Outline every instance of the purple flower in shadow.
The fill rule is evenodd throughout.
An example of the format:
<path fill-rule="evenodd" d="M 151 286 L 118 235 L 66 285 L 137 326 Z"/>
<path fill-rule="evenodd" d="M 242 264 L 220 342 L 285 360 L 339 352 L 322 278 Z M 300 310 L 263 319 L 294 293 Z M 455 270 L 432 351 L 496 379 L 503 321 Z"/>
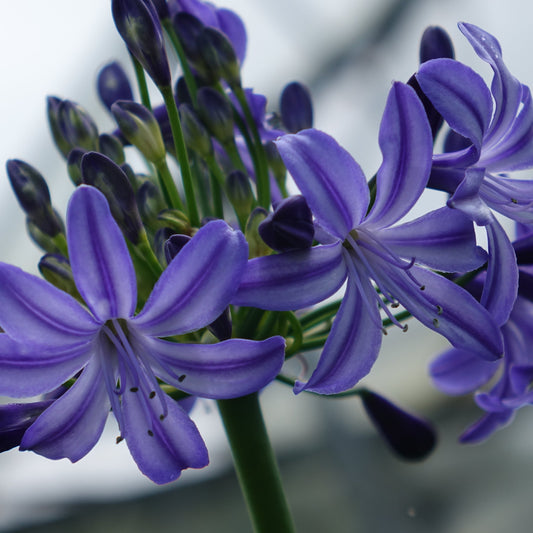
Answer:
<path fill-rule="evenodd" d="M 464 212 L 479 225 L 486 227 L 489 244 L 489 261 L 488 274 L 481 301 L 490 311 L 501 326 L 508 318 L 516 296 L 518 277 L 513 250 L 509 239 L 491 211 L 496 211 L 518 222 L 533 223 L 533 180 L 511 178 L 503 173 L 533 168 L 533 112 L 530 90 L 513 76 L 504 64 L 500 45 L 492 35 L 471 24 L 461 23 L 459 27 L 481 59 L 490 65 L 494 73 L 490 90 L 479 75 L 467 66 L 451 59 L 437 59 L 423 63 L 416 77 L 424 92 L 452 129 L 445 144 L 445 153 L 434 155 L 429 187 L 452 193 L 448 205 Z"/>
<path fill-rule="evenodd" d="M 322 230 L 314 235 L 324 245 L 250 260 L 238 292 L 233 300 L 234 304 L 282 310 L 300 309 L 321 301 L 335 292 L 347 280 L 346 292 L 317 367 L 307 383 L 297 382 L 295 391 L 308 390 L 326 394 L 337 393 L 351 387 L 369 372 L 379 352 L 383 330 L 380 309 L 399 327 L 403 327 L 395 318 L 387 303 L 394 308 L 401 304 L 426 326 L 443 335 L 455 346 L 470 349 L 486 359 L 497 359 L 502 349 L 500 334 L 488 312 L 468 293 L 447 279 L 420 265 L 445 271 L 470 270 L 479 266 L 486 260 L 485 253 L 476 247 L 472 223 L 462 213 L 445 207 L 408 222 L 394 226 L 414 205 L 426 186 L 431 165 L 432 139 L 424 110 L 414 91 L 406 85 L 397 82 L 391 89 L 380 128 L 379 140 L 384 162 L 378 171 L 376 201 L 368 214 L 370 196 L 366 180 L 359 166 L 348 153 L 326 134 L 316 130 L 305 130 L 295 135 L 285 135 L 276 142 L 281 157 L 305 198 Z M 465 313 L 471 318 L 464 322 Z"/>
<path fill-rule="evenodd" d="M 84 305 L 45 281 L 8 264 L 0 264 L 0 325 L 6 333 L 0 336 L 0 394 L 15 397 L 29 397 L 50 391 L 80 373 L 73 385 L 38 417 L 23 435 L 20 448 L 33 451 L 51 459 L 67 458 L 76 462 L 92 449 L 100 436 L 110 408 L 117 419 L 121 434 L 141 471 L 158 484 L 175 480 L 186 467 L 204 467 L 208 462 L 207 450 L 197 429 L 185 410 L 161 389 L 158 379 L 193 396 L 220 399 L 237 397 L 259 390 L 273 379 L 280 370 L 284 355 L 284 340 L 279 336 L 261 342 L 233 339 L 214 344 L 188 344 L 170 341 L 168 337 L 195 331 L 208 325 L 223 312 L 237 288 L 247 257 L 247 246 L 242 234 L 233 230 L 223 221 L 210 222 L 200 230 L 172 261 L 160 277 L 143 309 L 135 315 L 137 295 L 135 274 L 125 241 L 102 194 L 92 187 L 81 186 L 73 194 L 67 211 L 67 237 L 73 276 Z"/>

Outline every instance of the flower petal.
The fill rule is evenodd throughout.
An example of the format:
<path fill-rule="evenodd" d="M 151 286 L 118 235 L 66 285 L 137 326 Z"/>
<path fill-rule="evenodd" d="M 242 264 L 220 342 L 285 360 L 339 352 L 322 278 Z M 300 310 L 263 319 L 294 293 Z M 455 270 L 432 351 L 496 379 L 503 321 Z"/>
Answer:
<path fill-rule="evenodd" d="M 295 394 L 305 390 L 323 394 L 335 394 L 351 388 L 361 379 L 368 374 L 378 355 L 382 337 L 382 331 L 377 325 L 380 321 L 377 306 L 370 308 L 365 305 L 353 279 L 351 272 L 346 292 L 321 355 L 317 367 L 306 384 L 298 380 L 294 388 Z M 361 285 L 366 293 L 366 300 L 375 301 L 374 289 L 366 279 L 361 279 Z M 373 317 L 370 309 L 376 311 Z"/>
<path fill-rule="evenodd" d="M 277 335 L 263 341 L 256 341 L 241 339 L 233 339 L 213 344 L 184 344 L 149 338 L 140 339 L 139 343 L 149 355 L 155 373 L 167 383 L 195 396 L 218 399 L 227 399 L 246 395 L 259 390 L 272 381 L 279 372 L 284 361 L 285 340 Z"/>
<path fill-rule="evenodd" d="M 130 452 L 142 473 L 158 484 L 168 483 L 178 478 L 183 470 L 187 468 L 202 468 L 208 464 L 208 452 L 197 428 L 184 410 L 172 398 L 166 397 L 167 414 L 162 421 L 160 413 L 153 411 L 151 403 L 146 404 L 142 394 L 127 389 L 123 396 L 123 420 L 122 435 L 126 440 Z"/>
<path fill-rule="evenodd" d="M 518 288 L 518 270 L 515 253 L 512 245 L 504 230 L 495 217 L 486 227 L 488 239 L 489 259 L 486 278 L 481 299 L 481 303 L 489 312 L 499 326 L 503 325 L 508 319 L 516 299 Z"/>
<path fill-rule="evenodd" d="M 217 318 L 226 308 L 239 285 L 241 276 L 246 264 L 248 252 L 245 238 L 240 231 L 234 231 L 223 220 L 215 220 L 202 227 L 169 264 L 154 287 L 145 307 L 132 321 L 143 334 L 154 336 L 169 336 L 193 331 L 206 326 Z"/>
<path fill-rule="evenodd" d="M 496 413 L 489 413 L 482 417 L 474 424 L 462 433 L 459 439 L 461 443 L 470 444 L 474 444 L 484 440 L 497 430 L 509 424 L 512 420 L 514 416 L 514 409 L 508 409 L 510 410 Z"/>
<path fill-rule="evenodd" d="M 452 129 L 473 142 L 479 154 L 483 138 L 488 129 L 492 115 L 493 105 L 490 91 L 481 77 L 469 67 L 455 60 L 444 58 L 439 58 L 427 62 L 421 65 L 416 76 L 418 81 L 424 92 Z"/>
<path fill-rule="evenodd" d="M 72 387 L 43 412 L 25 433 L 20 446 L 20 450 L 30 450 L 51 459 L 69 458 L 72 462 L 76 462 L 87 454 L 94 446 L 102 433 L 110 406 L 100 364 L 90 361 Z"/>
<path fill-rule="evenodd" d="M 16 267 L 6 264 L 0 263 L 0 327 L 15 340 L 49 346 L 58 346 L 77 343 L 86 342 L 94 335 L 98 327 L 93 317 L 71 296 L 55 287 L 47 281 L 27 273 Z"/>
<path fill-rule="evenodd" d="M 396 82 L 391 89 L 381 123 L 379 134 L 379 143 L 383 156 L 383 161 L 378 171 L 376 181 L 376 200 L 365 222 L 385 227 L 397 221 L 408 212 L 420 196 L 427 184 L 432 162 L 433 143 L 431 131 L 424 108 L 416 93 L 410 86 Z"/>
<path fill-rule="evenodd" d="M 450 349 L 439 356 L 431 362 L 429 369 L 430 375 L 435 386 L 444 393 L 451 395 L 461 395 L 475 390 L 489 381 L 501 365 L 501 361 L 488 361 L 481 359 L 476 355 L 468 351 L 455 349 Z"/>
<path fill-rule="evenodd" d="M 317 246 L 307 250 L 300 250 L 274 255 L 257 258 L 250 260 L 242 277 L 241 284 L 237 293 L 231 301 L 234 305 L 255 307 L 272 310 L 291 310 L 300 309 L 319 302 L 325 299 L 339 289 L 346 277 L 347 273 L 346 265 L 341 252 L 343 243 L 338 242 L 331 245 Z"/>
<path fill-rule="evenodd" d="M 487 259 L 487 255 L 481 248 L 476 246 L 475 234 L 472 222 L 464 214 L 449 208 L 445 207 L 426 214 L 410 222 L 378 231 L 380 241 L 401 257 L 407 258 L 414 257 L 417 262 L 441 271 L 454 272 L 471 271 L 481 266 Z"/>
<path fill-rule="evenodd" d="M 0 394 L 16 398 L 29 397 L 52 391 L 77 373 L 87 363 L 93 352 L 95 344 L 91 341 L 79 342 L 78 344 L 51 346 L 44 347 L 34 344 L 15 343 L 7 334 L 0 334 Z"/>
<path fill-rule="evenodd" d="M 95 188 L 87 186 L 80 186 L 73 193 L 67 211 L 67 237 L 71 264 L 74 278 L 77 288 L 94 315 L 103 322 L 110 318 L 125 318 L 131 316 L 135 309 L 137 296 L 136 291 L 136 280 L 132 262 L 124 238 L 111 214 L 109 206 L 103 194 Z"/>
<path fill-rule="evenodd" d="M 492 361 L 501 357 L 503 350 L 503 343 L 499 327 L 485 308 L 480 305 L 468 292 L 442 276 L 420 267 L 414 266 L 407 272 L 392 267 L 380 259 L 380 273 L 386 275 L 378 284 L 387 288 L 412 315 L 429 328 L 447 338 L 454 347 L 475 353 L 481 358 Z"/>
<path fill-rule="evenodd" d="M 367 211 L 369 200 L 369 191 L 363 172 L 351 155 L 326 133 L 311 128 L 294 135 L 284 135 L 275 142 L 283 162 L 294 179 L 320 224 L 332 234 L 342 240 L 362 219 Z"/>

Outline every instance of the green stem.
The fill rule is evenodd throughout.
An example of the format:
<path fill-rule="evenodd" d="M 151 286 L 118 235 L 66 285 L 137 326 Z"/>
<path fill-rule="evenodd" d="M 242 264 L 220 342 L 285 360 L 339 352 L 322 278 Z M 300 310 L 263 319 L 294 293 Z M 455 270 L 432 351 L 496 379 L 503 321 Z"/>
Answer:
<path fill-rule="evenodd" d="M 145 73 L 143 68 L 139 61 L 131 54 L 130 55 L 133 63 L 138 86 L 142 103 L 144 107 L 151 111 L 152 110 L 151 105 L 146 79 Z"/>
<path fill-rule="evenodd" d="M 268 436 L 262 415 L 257 392 L 244 397 L 227 400 L 221 400 L 217 402 L 231 448 L 238 479 L 246 502 L 255 533 L 291 533 L 295 531 L 294 526 L 281 481 L 277 464 Z"/>
<path fill-rule="evenodd" d="M 157 171 L 162 192 L 169 207 L 183 211 L 184 211 L 184 207 L 175 184 L 169 169 L 166 159 L 164 158 L 157 162 L 154 163 Z"/>
<path fill-rule="evenodd" d="M 176 153 L 178 157 L 189 217 L 192 227 L 199 227 L 200 221 L 197 207 L 195 197 L 191 171 L 189 161 L 178 112 L 171 86 L 159 87 L 165 103 L 168 114 L 174 141 Z"/>

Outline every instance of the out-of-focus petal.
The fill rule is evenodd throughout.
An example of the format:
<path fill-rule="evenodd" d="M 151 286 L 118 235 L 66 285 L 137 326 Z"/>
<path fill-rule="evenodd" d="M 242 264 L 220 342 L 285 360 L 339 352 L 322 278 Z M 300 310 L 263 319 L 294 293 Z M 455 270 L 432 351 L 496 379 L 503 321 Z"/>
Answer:
<path fill-rule="evenodd" d="M 283 162 L 294 179 L 320 224 L 332 234 L 342 240 L 363 218 L 369 204 L 369 190 L 362 170 L 348 152 L 344 149 L 331 137 L 325 133 L 314 129 L 307 129 L 296 134 L 284 135 L 275 142 Z"/>
<path fill-rule="evenodd" d="M 376 232 L 379 237 L 380 241 L 401 257 L 408 258 L 415 258 L 417 262 L 438 270 L 452 272 L 472 271 L 487 261 L 487 255 L 481 248 L 476 246 L 475 234 L 471 220 L 458 211 L 445 207 L 426 214 L 410 222 Z"/>
<path fill-rule="evenodd" d="M 73 193 L 67 211 L 67 236 L 71 264 L 76 285 L 80 293 L 95 316 L 102 321 L 112 318 L 132 316 L 136 305 L 136 280 L 132 262 L 124 238 L 112 216 L 105 196 L 95 188 L 87 186 L 80 186 Z"/>
<path fill-rule="evenodd" d="M 516 299 L 518 287 L 518 271 L 514 249 L 504 230 L 494 217 L 492 222 L 486 226 L 488 241 L 489 259 L 486 278 L 480 303 L 489 311 L 497 325 L 502 326 L 508 319 Z"/>
<path fill-rule="evenodd" d="M 194 237 L 188 242 L 167 267 L 156 284 L 144 308 L 132 321 L 143 334 L 154 336 L 169 336 L 193 331 L 206 326 L 217 318 L 226 308 L 239 285 L 241 276 L 246 264 L 248 252 L 245 238 L 241 232 L 232 230 L 224 221 L 215 220 L 202 227 Z"/>
<path fill-rule="evenodd" d="M 500 361 L 488 361 L 481 359 L 476 355 L 464 350 L 450 349 L 442 354 L 432 361 L 429 368 L 429 372 L 433 382 L 436 387 L 443 392 L 450 395 L 462 395 L 473 391 L 488 382 L 500 367 Z"/>
<path fill-rule="evenodd" d="M 417 74 L 417 79 L 424 92 L 452 129 L 473 142 L 479 154 L 483 138 L 488 129 L 492 115 L 493 106 L 491 94 L 483 79 L 469 67 L 455 60 L 444 58 L 429 61 L 421 65 Z"/>
<path fill-rule="evenodd" d="M 242 277 L 241 284 L 237 293 L 231 301 L 234 305 L 255 307 L 272 310 L 291 310 L 300 309 L 319 302 L 331 295 L 341 286 L 347 276 L 347 269 L 342 254 L 342 243 L 338 242 L 330 245 L 319 246 L 306 250 L 299 250 L 276 255 L 267 256 L 250 260 Z"/>
<path fill-rule="evenodd" d="M 495 413 L 490 413 L 484 416 L 477 422 L 463 432 L 459 439 L 461 443 L 470 444 L 474 444 L 482 441 L 489 437 L 493 432 L 509 424 L 512 420 L 514 416 L 514 409 L 510 409 L 506 411 Z"/>
<path fill-rule="evenodd" d="M 32 425 L 25 433 L 20 446 L 20 450 L 31 450 L 50 459 L 68 458 L 73 462 L 77 461 L 83 457 L 94 447 L 102 432 L 109 412 L 110 404 L 100 365 L 91 360 L 73 386 L 50 406 Z"/>
<path fill-rule="evenodd" d="M 383 161 L 378 171 L 376 181 L 376 199 L 371 211 L 365 222 L 385 227 L 397 221 L 408 212 L 420 196 L 427 184 L 431 167 L 433 147 L 432 135 L 423 106 L 415 92 L 410 86 L 396 82 L 390 91 L 379 131 L 379 143 L 383 156 Z"/>
<path fill-rule="evenodd" d="M 225 399 L 243 396 L 259 390 L 272 381 L 279 372 L 284 361 L 284 349 L 285 343 L 282 337 L 277 336 L 261 341 L 233 339 L 213 344 L 185 344 L 146 338 L 137 340 L 152 360 L 152 367 L 157 375 L 166 382 L 190 394 L 206 398 Z"/>
<path fill-rule="evenodd" d="M 158 484 L 165 484 L 178 478 L 183 470 L 187 468 L 201 468 L 207 465 L 209 461 L 206 447 L 195 425 L 184 410 L 172 398 L 166 397 L 167 414 L 161 420 L 161 413 L 155 411 L 152 403 L 145 403 L 146 399 L 137 392 L 133 392 L 128 389 L 123 396 L 123 420 L 122 435 L 126 440 L 130 452 L 142 473 Z"/>
<path fill-rule="evenodd" d="M 218 21 L 218 28 L 229 38 L 241 65 L 243 62 L 246 54 L 247 42 L 247 36 L 245 27 L 240 17 L 234 12 L 228 9 L 216 9 L 216 17 Z"/>
<path fill-rule="evenodd" d="M 45 347 L 34 344 L 17 343 L 5 334 L 0 334 L 0 389 L 4 395 L 16 398 L 29 397 L 52 391 L 77 373 L 86 363 L 94 351 L 94 344 L 92 340 L 69 345 L 45 346 Z"/>
<path fill-rule="evenodd" d="M 380 319 L 377 307 L 370 307 L 366 306 L 354 280 L 350 278 L 356 273 L 350 273 L 347 289 L 327 340 L 324 346 L 318 365 L 307 383 L 297 381 L 294 388 L 295 394 L 305 390 L 323 394 L 332 394 L 344 391 L 352 387 L 369 372 L 377 357 L 381 343 L 382 332 L 379 326 Z M 366 292 L 365 297 L 371 302 L 375 301 L 374 289 L 368 280 L 361 277 L 360 286 Z M 371 310 L 375 312 L 373 317 Z"/>
<path fill-rule="evenodd" d="M 58 346 L 86 342 L 93 336 L 98 329 L 98 325 L 94 319 L 74 298 L 42 279 L 27 273 L 16 267 L 6 264 L 0 263 L 0 327 L 15 340 L 27 343 L 33 343 L 46 346 Z"/>

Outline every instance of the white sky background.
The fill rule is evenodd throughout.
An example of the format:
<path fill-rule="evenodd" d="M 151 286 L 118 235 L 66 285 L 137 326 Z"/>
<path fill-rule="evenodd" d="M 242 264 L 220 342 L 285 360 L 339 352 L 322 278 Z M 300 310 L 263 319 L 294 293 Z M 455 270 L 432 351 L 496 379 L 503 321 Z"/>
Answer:
<path fill-rule="evenodd" d="M 20 158 L 37 167 L 48 179 L 55 207 L 63 214 L 72 188 L 61 159 L 50 139 L 45 114 L 45 95 L 54 95 L 75 100 L 88 109 L 105 130 L 113 125 L 98 103 L 95 92 L 97 70 L 111 59 L 128 60 L 112 23 L 109 0 L 27 0 L 23 2 L 0 0 L 0 65 L 2 74 L 0 90 L 0 259 L 34 271 L 41 252 L 25 237 L 23 216 L 10 189 L 3 162 L 10 158 Z M 315 105 L 316 126 L 335 136 L 360 162 L 369 177 L 379 165 L 380 157 L 376 141 L 380 115 L 391 80 L 406 80 L 416 70 L 419 38 L 426 25 L 441 24 L 452 34 L 458 57 L 488 76 L 490 71 L 473 53 L 456 27 L 456 22 L 462 20 L 480 25 L 499 39 L 507 65 L 523 83 L 533 84 L 533 33 L 531 29 L 531 4 L 524 0 L 429 0 L 419 2 L 408 18 L 391 36 L 386 48 L 375 50 L 364 63 L 343 74 L 333 83 L 323 83 Z M 226 0 L 219 5 L 234 9 L 241 15 L 248 29 L 249 45 L 244 72 L 244 84 L 276 98 L 284 83 L 297 79 L 306 82 L 313 73 L 313 63 L 321 60 L 329 48 L 338 46 L 335 40 L 349 41 L 354 33 L 365 28 L 377 10 L 390 4 L 390 0 L 373 1 L 351 0 Z M 152 487 L 136 470 L 128 455 L 113 445 L 113 429 L 90 456 L 73 466 L 64 461 L 58 464 L 42 460 L 36 456 L 11 452 L 0 456 L 0 527 L 28 512 L 32 501 L 60 502 L 69 493 L 78 496 L 82 486 L 88 494 L 102 491 L 104 486 L 116 493 L 118 489 L 112 478 L 135 491 Z M 220 429 L 210 416 L 207 423 L 202 422 L 215 464 L 217 449 L 222 447 Z M 315 429 L 305 426 L 306 417 L 296 415 L 302 427 L 296 429 L 296 435 L 307 435 Z M 377 364 L 384 381 L 402 390 L 398 381 Z M 424 380 L 426 359 L 418 362 L 416 373 L 419 382 Z M 413 395 L 411 382 L 404 381 L 403 392 Z M 304 400 L 299 397 L 293 409 L 304 408 Z M 436 349 L 446 345 L 432 337 Z M 426 378 L 421 390 L 431 390 Z M 112 458 L 103 469 L 103 456 Z M 187 478 L 200 477 L 196 471 Z"/>

